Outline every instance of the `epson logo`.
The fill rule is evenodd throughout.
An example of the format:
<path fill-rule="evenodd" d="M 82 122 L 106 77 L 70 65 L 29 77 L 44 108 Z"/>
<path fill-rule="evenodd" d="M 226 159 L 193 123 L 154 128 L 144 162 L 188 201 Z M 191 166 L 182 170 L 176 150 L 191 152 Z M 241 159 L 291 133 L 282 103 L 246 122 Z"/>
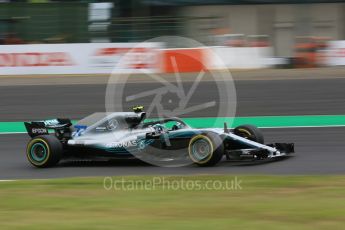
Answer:
<path fill-rule="evenodd" d="M 32 131 L 33 134 L 43 134 L 47 133 L 47 130 L 43 128 L 33 128 Z"/>

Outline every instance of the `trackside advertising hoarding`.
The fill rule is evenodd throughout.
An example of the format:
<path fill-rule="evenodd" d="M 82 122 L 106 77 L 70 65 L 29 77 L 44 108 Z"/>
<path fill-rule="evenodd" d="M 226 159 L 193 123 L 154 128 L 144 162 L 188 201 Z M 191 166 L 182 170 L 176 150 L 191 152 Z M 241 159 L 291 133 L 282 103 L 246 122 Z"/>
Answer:
<path fill-rule="evenodd" d="M 163 73 L 184 72 L 199 72 L 202 70 L 213 69 L 244 68 L 248 69 L 255 68 L 266 68 L 270 66 L 269 61 L 273 51 L 271 47 L 210 47 L 163 49 L 164 43 L 90 43 L 68 44 L 41 44 L 19 45 L 0 45 L 0 75 L 30 75 L 97 74 L 124 73 Z M 332 51 L 335 59 L 329 59 L 329 65 L 345 64 L 345 57 L 339 58 L 344 52 L 345 48 L 345 41 L 341 41 Z"/>
<path fill-rule="evenodd" d="M 251 69 L 266 68 L 271 66 L 271 59 L 273 55 L 273 47 L 229 47 L 219 46 L 217 47 L 211 47 L 211 52 L 209 52 L 207 64 L 209 69 Z"/>
<path fill-rule="evenodd" d="M 81 44 L 43 44 L 21 45 L 0 45 L 0 75 L 15 75 L 48 74 L 107 74 L 112 72 L 125 73 L 160 72 L 160 55 L 162 43 L 83 43 Z"/>
<path fill-rule="evenodd" d="M 341 40 L 337 41 L 330 41 L 328 44 L 327 50 L 324 53 L 324 64 L 328 66 L 344 66 L 345 64 L 345 40 Z"/>

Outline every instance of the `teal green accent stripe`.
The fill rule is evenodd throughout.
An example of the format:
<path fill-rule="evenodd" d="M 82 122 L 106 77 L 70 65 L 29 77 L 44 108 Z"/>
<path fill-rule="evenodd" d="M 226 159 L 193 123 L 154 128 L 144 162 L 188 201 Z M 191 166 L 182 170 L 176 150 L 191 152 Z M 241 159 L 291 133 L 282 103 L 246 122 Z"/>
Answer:
<path fill-rule="evenodd" d="M 26 132 L 25 127 L 23 123 L 24 122 L 0 122 L 0 133 L 5 133 L 22 132 Z"/>
<path fill-rule="evenodd" d="M 255 125 L 259 127 L 271 128 L 288 127 L 318 127 L 341 126 L 345 126 L 345 115 L 309 115 L 307 116 L 267 116 L 247 117 L 225 118 L 216 118 L 212 117 L 206 118 L 184 118 L 183 120 L 188 124 L 193 127 L 197 128 L 214 127 L 223 127 L 225 121 L 229 124 L 229 127 L 235 127 L 242 124 L 251 124 Z M 23 122 L 0 122 L 0 133 L 15 133 L 26 132 Z M 74 123 L 77 121 L 73 121 Z"/>

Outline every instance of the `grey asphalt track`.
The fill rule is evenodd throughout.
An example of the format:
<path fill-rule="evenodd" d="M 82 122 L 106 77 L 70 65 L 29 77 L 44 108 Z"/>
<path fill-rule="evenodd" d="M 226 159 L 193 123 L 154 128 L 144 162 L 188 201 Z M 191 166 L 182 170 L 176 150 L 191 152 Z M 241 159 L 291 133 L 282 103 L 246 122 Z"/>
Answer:
<path fill-rule="evenodd" d="M 235 85 L 237 93 L 237 116 L 289 115 L 330 115 L 345 114 L 345 96 L 344 92 L 345 78 L 340 79 L 316 79 L 282 80 L 236 81 Z M 106 85 L 102 84 L 84 85 L 73 84 L 75 85 L 39 85 L 17 86 L 0 86 L 0 121 L 17 121 L 41 119 L 60 117 L 66 117 L 74 119 L 79 119 L 92 113 L 98 111 L 105 111 L 105 97 Z M 218 101 L 218 92 L 216 86 L 213 82 L 205 81 L 207 82 L 201 82 L 191 100 L 191 105 L 196 105 L 200 103 L 206 102 L 211 99 Z M 148 90 L 158 88 L 162 85 L 150 83 L 128 83 L 125 88 L 125 95 L 131 95 Z M 187 116 L 202 117 L 217 116 L 217 110 L 205 109 L 192 113 Z M 130 108 L 134 105 L 143 105 L 147 108 L 153 98 L 143 98 L 142 100 L 134 101 L 130 103 L 124 103 L 124 107 Z M 171 94 L 172 100 L 172 107 L 177 105 L 178 101 Z M 182 83 L 187 90 L 192 86 L 191 82 Z M 218 106 L 232 101 L 231 97 L 228 101 L 219 101 Z M 167 104 L 169 97 L 163 104 Z"/>
<path fill-rule="evenodd" d="M 345 173 L 345 128 L 316 128 L 268 129 L 264 130 L 267 142 L 295 142 L 297 155 L 277 162 L 253 165 L 225 162 L 214 168 L 200 168 L 192 166 L 179 168 L 160 168 L 133 161 L 102 163 L 64 163 L 59 167 L 43 170 L 34 168 L 29 165 L 25 157 L 25 146 L 29 138 L 23 134 L 0 135 L 0 179 L 39 178 L 71 177 L 78 176 L 100 176 L 156 174 L 194 174 L 217 173 L 245 173 L 254 174 L 259 173 L 276 174 L 322 174 Z M 345 102 L 344 91 L 345 79 L 339 78 L 337 79 L 298 79 L 236 81 L 237 97 L 237 116 L 284 115 L 314 115 L 345 114 Z M 105 84 L 74 84 L 72 85 L 37 85 L 15 86 L 0 86 L 0 121 L 13 121 L 34 120 L 57 117 L 67 117 L 78 119 L 96 111 L 104 111 Z M 204 81 L 199 87 L 191 101 L 192 106 L 211 98 L 217 99 L 217 92 L 215 86 L 212 82 Z M 126 94 L 130 95 L 157 87 L 156 84 L 144 83 L 131 83 L 126 86 Z M 207 109 L 187 115 L 189 116 L 208 117 L 217 115 L 216 110 Z M 147 98 L 139 102 L 146 106 L 151 102 Z M 192 83 L 185 82 L 183 87 L 190 88 Z M 133 105 L 128 103 L 124 105 L 129 108 Z M 219 105 L 228 102 L 221 101 Z"/>

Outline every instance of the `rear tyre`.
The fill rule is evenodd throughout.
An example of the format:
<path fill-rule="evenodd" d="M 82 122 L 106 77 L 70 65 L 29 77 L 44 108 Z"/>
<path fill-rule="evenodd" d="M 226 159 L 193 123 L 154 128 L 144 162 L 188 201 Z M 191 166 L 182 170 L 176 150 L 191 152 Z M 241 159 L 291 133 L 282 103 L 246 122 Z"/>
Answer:
<path fill-rule="evenodd" d="M 211 133 L 206 133 L 204 134 L 200 134 L 196 135 L 190 140 L 188 150 L 189 156 L 193 162 L 199 166 L 213 166 L 217 164 L 222 158 L 224 153 L 223 141 L 222 140 L 217 134 Z"/>
<path fill-rule="evenodd" d="M 234 130 L 234 134 L 259 143 L 263 144 L 264 142 L 264 137 L 261 131 L 256 127 L 252 125 L 243 125 L 236 127 Z"/>
<path fill-rule="evenodd" d="M 43 168 L 49 167 L 53 166 L 57 164 L 61 158 L 63 153 L 63 147 L 61 143 L 55 136 L 47 135 L 40 135 L 42 136 L 33 137 L 35 138 L 31 139 L 27 146 L 27 150 L 26 151 L 27 157 L 30 163 L 36 167 Z"/>

